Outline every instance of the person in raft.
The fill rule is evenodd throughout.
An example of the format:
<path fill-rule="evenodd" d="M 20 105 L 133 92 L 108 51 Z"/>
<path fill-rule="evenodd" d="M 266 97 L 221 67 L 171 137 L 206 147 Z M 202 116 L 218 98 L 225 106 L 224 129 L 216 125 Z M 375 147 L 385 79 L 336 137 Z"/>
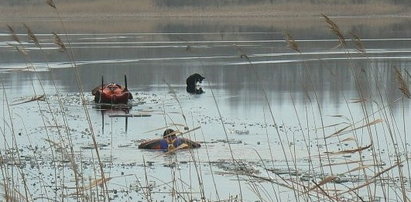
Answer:
<path fill-rule="evenodd" d="M 185 149 L 194 148 L 198 148 L 202 146 L 198 143 L 186 138 L 181 138 L 176 136 L 177 132 L 172 129 L 166 129 L 163 134 L 163 138 L 146 141 L 142 143 L 137 147 L 140 149 L 152 149 L 168 151 L 176 148 Z"/>

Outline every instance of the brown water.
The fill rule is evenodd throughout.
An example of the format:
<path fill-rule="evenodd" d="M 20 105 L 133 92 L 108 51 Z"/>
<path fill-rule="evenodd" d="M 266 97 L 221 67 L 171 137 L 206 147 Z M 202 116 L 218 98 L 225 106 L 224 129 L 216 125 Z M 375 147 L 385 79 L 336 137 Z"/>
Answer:
<path fill-rule="evenodd" d="M 96 161 L 95 151 L 87 148 L 92 142 L 84 108 L 81 104 L 78 84 L 75 79 L 80 78 L 86 101 L 85 105 L 98 143 L 103 145 L 100 150 L 106 176 L 116 177 L 108 183 L 111 198 L 120 201 L 147 200 L 141 187 L 152 186 L 152 199 L 170 201 L 174 174 L 179 178 L 174 187 L 184 199 L 201 199 L 198 175 L 203 183 L 205 197 L 210 200 L 224 199 L 241 194 L 237 178 L 232 172 L 241 168 L 257 175 L 281 181 L 276 174 L 265 172 L 265 168 L 288 171 L 287 165 L 305 175 L 295 176 L 285 175 L 286 179 L 301 180 L 310 173 L 317 182 L 325 175 L 343 173 L 359 165 L 335 167 L 332 172 L 327 165 L 317 172 L 308 172 L 312 161 L 314 167 L 324 164 L 359 160 L 358 154 L 332 156 L 330 161 L 316 157 L 320 153 L 352 149 L 372 144 L 379 155 L 378 161 L 384 169 L 395 163 L 394 146 L 398 147 L 402 159 L 408 156 L 409 102 L 400 91 L 394 67 L 399 68 L 408 84 L 411 49 L 409 23 L 402 23 L 392 32 L 379 32 L 380 28 L 364 25 L 356 27 L 367 53 L 361 55 L 349 42 L 347 48 L 336 47 L 338 41 L 325 29 L 288 30 L 302 49 L 302 53 L 293 52 L 287 48 L 281 31 L 268 27 L 242 27 L 236 31 L 218 31 L 217 25 L 209 29 L 171 24 L 151 33 L 78 33 L 61 36 L 73 54 L 77 71 L 66 53 L 58 51 L 51 34 L 43 33 L 38 35 L 43 49 L 36 48 L 22 32 L 19 36 L 29 56 L 20 55 L 13 46 L 8 33 L 0 33 L 0 78 L 2 82 L 1 109 L 4 119 L 0 127 L 3 135 L 1 149 L 4 160 L 12 157 L 11 146 L 17 144 L 33 200 L 40 197 L 56 198 L 76 191 L 62 188 L 61 183 L 74 188 L 72 172 L 69 163 L 55 160 L 64 157 L 53 149 L 47 139 L 59 143 L 72 141 L 77 160 L 85 179 L 94 178 Z M 91 89 L 101 84 L 102 75 L 105 81 L 123 83 L 123 75 L 128 76 L 128 86 L 134 97 L 129 114 L 148 113 L 151 117 L 133 118 L 113 118 L 109 115 L 125 113 L 114 110 L 102 111 L 94 105 Z M 183 124 L 191 128 L 202 127 L 189 134 L 189 138 L 202 142 L 202 147 L 193 151 L 192 155 L 187 151 L 178 152 L 174 155 L 136 149 L 142 139 L 159 138 L 162 130 L 150 131 L 173 123 Z M 295 200 L 294 192 L 281 186 L 256 180 L 246 175 L 240 175 L 242 195 L 245 201 L 286 199 Z M 202 85 L 205 93 L 198 96 L 186 93 L 185 78 L 193 73 L 199 73 L 206 77 Z M 355 187 L 365 182 L 362 172 L 356 171 L 343 176 L 355 178 L 337 188 Z M 383 186 L 378 183 L 373 195 L 396 200 L 398 196 L 386 193 L 390 189 L 398 190 L 390 184 Z M 335 138 L 323 139 L 350 124 L 357 129 Z M 365 165 L 375 163 L 370 149 L 361 153 Z M 48 104 L 44 101 L 17 104 L 34 96 L 45 94 Z M 14 173 L 16 168 L 10 163 L 5 167 L 17 181 L 22 177 Z M 381 119 L 385 121 L 374 125 L 368 131 L 364 124 Z M 358 193 L 366 199 L 368 193 L 365 188 Z M 376 173 L 373 166 L 368 172 L 371 177 Z M 145 171 L 143 159 L 150 163 Z M 399 176 L 397 169 L 389 177 Z M 257 185 L 262 194 L 251 188 Z M 232 156 L 240 163 L 234 166 Z M 358 139 L 358 145 L 348 138 Z M 64 107 L 63 113 L 59 103 L 60 99 Z M 405 163 L 405 177 L 409 174 Z M 356 102 L 364 97 L 365 102 Z M 393 143 L 390 133 L 395 136 Z"/>

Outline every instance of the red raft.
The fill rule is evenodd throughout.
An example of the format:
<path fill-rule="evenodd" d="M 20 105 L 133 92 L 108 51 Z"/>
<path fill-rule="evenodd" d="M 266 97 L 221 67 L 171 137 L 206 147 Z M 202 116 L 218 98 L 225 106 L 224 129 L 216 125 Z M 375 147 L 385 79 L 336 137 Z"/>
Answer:
<path fill-rule="evenodd" d="M 121 85 L 113 83 L 109 83 L 111 84 L 106 84 L 101 87 L 97 87 L 94 91 L 93 89 L 93 94 L 96 98 L 94 99 L 96 103 L 115 104 L 127 104 L 129 99 L 132 99 L 132 95 L 128 90 L 127 88 L 121 86 Z"/>

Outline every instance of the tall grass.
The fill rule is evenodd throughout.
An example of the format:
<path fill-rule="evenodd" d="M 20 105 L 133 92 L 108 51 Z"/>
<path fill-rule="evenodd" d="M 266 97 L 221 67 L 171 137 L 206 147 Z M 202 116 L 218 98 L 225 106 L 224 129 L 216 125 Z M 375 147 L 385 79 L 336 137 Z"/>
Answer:
<path fill-rule="evenodd" d="M 367 50 L 358 35 L 352 34 L 353 41 L 348 41 L 345 32 L 328 16 L 322 15 L 327 26 L 338 42 L 335 47 L 343 51 L 350 63 L 349 67 L 359 98 L 353 101 L 343 95 L 345 104 L 349 113 L 346 118 L 349 123 L 326 125 L 326 116 L 323 112 L 323 107 L 315 86 L 303 83 L 305 90 L 307 104 L 304 105 L 304 111 L 299 110 L 291 90 L 289 92 L 294 111 L 294 116 L 304 143 L 308 161 L 308 169 L 305 173 L 311 178 L 303 182 L 301 174 L 292 175 L 293 170 L 297 171 L 304 166 L 298 160 L 296 146 L 288 146 L 296 141 L 296 132 L 281 131 L 278 120 L 267 91 L 262 82 L 252 57 L 242 48 L 236 46 L 241 58 L 248 62 L 249 69 L 260 88 L 266 107 L 262 109 L 265 123 L 268 115 L 272 123 L 274 132 L 266 128 L 266 137 L 270 153 L 269 166 L 257 151 L 255 152 L 264 174 L 258 174 L 235 171 L 229 173 L 234 175 L 239 197 L 229 196 L 228 201 L 244 200 L 245 186 L 242 182 L 246 180 L 248 189 L 255 194 L 255 198 L 262 201 L 282 201 L 280 188 L 292 192 L 294 200 L 343 201 L 353 197 L 355 201 L 376 200 L 379 192 L 383 193 L 385 201 L 391 199 L 390 189 L 398 193 L 395 200 L 409 201 L 409 191 L 407 185 L 410 173 L 407 140 L 406 119 L 403 117 L 402 122 L 397 120 L 390 107 L 398 102 L 411 97 L 407 78 L 402 70 L 396 67 L 392 67 L 392 76 L 396 78 L 401 97 L 388 102 L 384 96 L 379 78 L 381 73 L 367 73 L 367 68 L 358 66 L 353 62 L 353 49 L 367 58 Z M 96 136 L 88 109 L 80 75 L 72 45 L 58 8 L 53 0 L 48 0 L 47 4 L 55 11 L 65 32 L 63 40 L 58 33 L 53 33 L 55 43 L 71 62 L 72 68 L 75 74 L 82 107 L 93 147 L 92 160 L 97 160 L 97 164 L 93 164 L 93 172 L 87 184 L 81 164 L 76 158 L 76 150 L 62 98 L 57 96 L 62 124 L 49 101 L 45 100 L 47 110 L 51 113 L 52 122 L 54 126 L 64 125 L 64 131 L 58 129 L 58 138 L 53 137 L 48 130 L 50 124 L 40 102 L 36 101 L 53 160 L 55 189 L 61 188 L 60 196 L 55 192 L 54 201 L 63 201 L 74 195 L 76 201 L 107 201 L 111 199 L 108 183 L 114 176 L 107 177 L 103 162 L 101 158 Z M 7 158 L 13 159 L 13 165 L 0 164 L 3 180 L 2 185 L 5 201 L 33 201 L 24 168 L 17 167 L 21 162 L 14 118 L 7 95 L 7 89 L 3 86 L 3 121 L 2 134 L 6 150 L 15 150 L 15 153 L 7 154 L 0 153 L 3 161 Z M 193 179 L 190 166 L 189 182 L 182 181 L 185 173 L 178 169 L 180 162 L 177 154 L 164 154 L 170 165 L 170 182 L 163 182 L 171 191 L 170 195 L 173 201 L 191 201 L 197 197 L 193 190 L 198 189 L 201 201 L 214 200 L 205 194 L 211 190 L 205 190 L 205 170 L 202 166 L 198 151 L 188 150 L 195 174 Z M 235 151 L 230 145 L 228 130 L 213 87 L 210 82 L 208 86 L 218 114 L 218 120 L 221 125 L 233 165 L 240 170 L 248 166 L 235 157 Z M 67 186 L 72 183 L 62 180 L 58 185 L 57 180 L 65 173 L 58 173 L 57 149 L 61 151 L 61 158 L 68 160 L 74 177 L 75 190 L 73 194 Z M 150 179 L 158 179 L 154 176 L 150 176 L 149 164 L 143 155 L 144 182 L 139 184 L 146 202 L 155 200 L 153 187 L 150 183 Z M 272 141 L 275 137 L 279 140 L 282 158 L 286 161 L 287 177 L 270 171 L 277 166 L 275 160 L 281 155 L 275 156 Z M 11 38 L 18 44 L 16 48 L 29 65 L 36 71 L 35 66 L 13 27 L 9 26 Z M 215 171 L 211 161 L 208 143 L 204 143 L 208 167 L 211 174 L 215 195 L 219 201 L 225 197 L 220 194 L 218 184 L 214 175 Z M 383 156 L 381 149 L 385 146 L 380 144 L 379 135 L 384 135 L 386 142 L 393 145 L 394 155 L 389 158 L 389 165 L 382 167 Z M 167 84 L 172 98 L 178 107 L 185 126 L 189 125 L 189 119 L 177 94 L 169 84 Z M 299 57 L 303 57 L 304 50 L 288 32 L 285 41 L 290 49 L 298 53 Z M 340 178 L 356 172 L 358 177 L 363 175 L 364 179 L 345 185 L 339 184 Z M 41 50 L 42 45 L 28 25 L 24 25 L 29 39 Z M 166 126 L 177 124 L 167 112 L 163 102 L 164 121 Z M 303 63 L 308 83 L 314 83 L 309 64 Z M 352 112 L 353 103 L 361 106 L 362 117 L 356 117 Z M 394 180 L 398 177 L 400 184 L 392 187 L 383 184 L 385 180 Z M 351 141 L 355 142 L 355 148 L 349 149 L 337 146 Z M 45 198 L 53 198 L 48 195 L 45 182 L 39 178 Z M 342 155 L 354 155 L 356 159 L 338 161 Z M 192 139 L 196 139 L 194 131 L 181 132 Z M 367 151 L 371 151 L 372 157 L 371 165 L 364 156 Z M 376 85 L 376 95 L 369 96 L 370 86 Z M 42 89 L 41 94 L 46 94 L 41 78 L 36 77 Z M 52 76 L 53 85 L 58 96 L 60 93 Z M 34 96 L 39 95 L 32 82 Z M 10 142 L 7 136 L 10 132 L 12 137 Z M 364 81 L 364 73 L 366 77 L 372 81 Z M 207 140 L 201 128 L 203 140 Z M 42 170 L 37 163 L 38 173 Z M 378 126 L 384 127 L 382 133 Z M 266 183 L 272 188 L 267 190 Z M 328 134 L 331 129 L 335 132 Z M 401 151 L 406 150 L 405 156 Z M 49 59 L 45 57 L 47 64 Z M 362 67 L 364 71 L 358 71 Z M 406 116 L 405 110 L 402 115 Z M 192 121 L 196 118 L 191 116 Z"/>
<path fill-rule="evenodd" d="M 72 49 L 70 48 L 71 46 L 67 31 L 65 27 L 64 21 L 63 21 L 59 11 L 54 1 L 52 0 L 47 0 L 47 4 L 54 9 L 56 13 L 65 32 L 65 36 L 69 46 L 68 52 L 65 43 L 61 39 L 58 34 L 54 33 L 55 39 L 55 43 L 65 52 L 72 63 L 73 68 L 76 76 L 76 80 L 84 113 L 85 113 L 86 119 L 89 127 L 90 135 L 92 139 L 92 143 L 94 146 L 99 167 L 100 174 L 103 184 L 103 194 L 104 198 L 108 198 L 108 194 L 107 179 L 106 179 L 100 155 L 99 149 L 94 131 L 86 103 L 86 99 L 84 93 L 84 89 L 80 77 L 78 67 L 76 63 L 75 56 Z M 77 194 L 79 191 L 77 188 Z M 77 178 L 76 181 L 77 184 Z"/>

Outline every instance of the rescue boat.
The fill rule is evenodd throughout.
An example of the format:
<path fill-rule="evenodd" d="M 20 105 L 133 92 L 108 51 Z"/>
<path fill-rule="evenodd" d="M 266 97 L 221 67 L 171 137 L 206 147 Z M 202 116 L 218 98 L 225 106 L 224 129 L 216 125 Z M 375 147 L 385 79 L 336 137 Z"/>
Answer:
<path fill-rule="evenodd" d="M 124 87 L 116 83 L 114 83 L 104 84 L 104 80 L 102 76 L 102 85 L 97 87 L 93 89 L 92 93 L 95 97 L 94 96 L 94 100 L 96 103 L 109 104 L 127 104 L 129 100 L 133 98 L 133 97 L 130 91 L 128 90 L 127 85 L 127 78 L 128 77 L 124 76 L 125 80 L 125 85 Z"/>

